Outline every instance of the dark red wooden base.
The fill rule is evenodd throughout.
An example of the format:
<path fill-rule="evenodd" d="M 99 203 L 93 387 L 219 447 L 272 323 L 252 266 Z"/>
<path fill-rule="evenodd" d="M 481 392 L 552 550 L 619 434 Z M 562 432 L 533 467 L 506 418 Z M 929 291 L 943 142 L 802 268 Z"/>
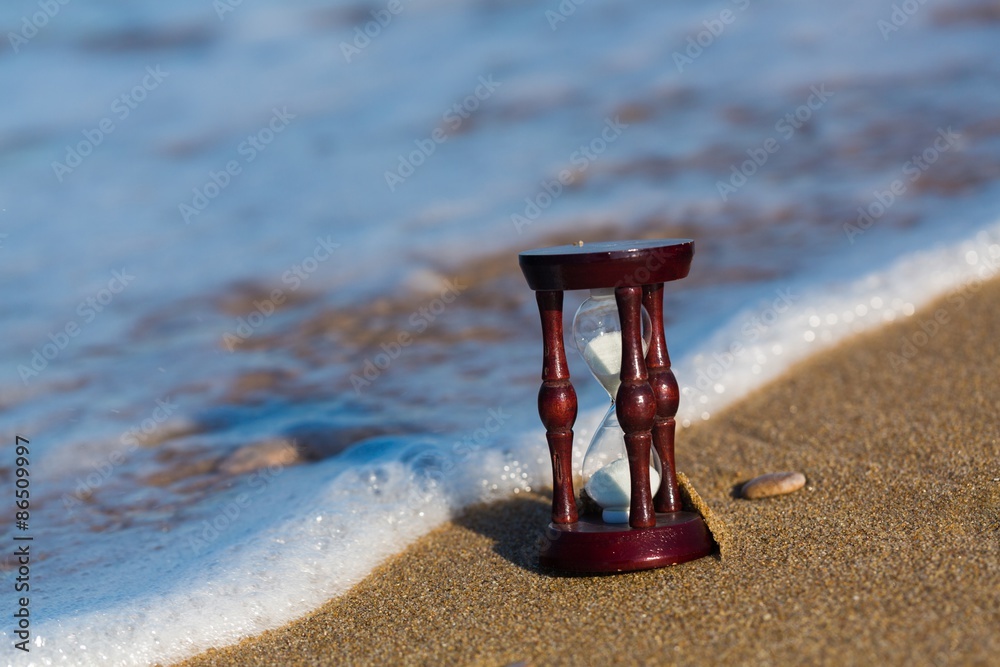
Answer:
<path fill-rule="evenodd" d="M 598 518 L 581 517 L 576 523 L 566 524 L 550 523 L 545 534 L 546 539 L 539 557 L 540 566 L 576 573 L 613 573 L 657 568 L 698 559 L 712 552 L 714 545 L 711 535 L 702 517 L 697 513 L 681 511 L 656 515 L 657 522 L 654 527 L 638 529 L 632 528 L 626 524 L 618 525 L 605 524 Z"/>

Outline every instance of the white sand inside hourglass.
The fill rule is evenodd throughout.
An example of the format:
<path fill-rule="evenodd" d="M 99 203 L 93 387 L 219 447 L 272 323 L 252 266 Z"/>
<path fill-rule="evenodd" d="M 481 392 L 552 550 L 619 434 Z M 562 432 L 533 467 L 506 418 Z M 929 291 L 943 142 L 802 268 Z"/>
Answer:
<path fill-rule="evenodd" d="M 628 460 L 624 458 L 620 458 L 594 472 L 585 487 L 586 492 L 603 509 L 602 516 L 603 520 L 608 523 L 627 523 L 629 516 L 631 485 Z M 650 466 L 650 481 L 651 493 L 655 495 L 660 486 L 660 476 L 654 467 Z"/>
<path fill-rule="evenodd" d="M 601 335 L 588 342 L 583 353 L 584 359 L 598 380 L 610 394 L 612 398 L 616 397 L 621 382 L 620 378 L 622 355 L 622 333 L 617 331 Z M 643 340 L 643 354 L 649 346 Z"/>
<path fill-rule="evenodd" d="M 620 384 L 620 376 L 622 352 L 622 337 L 620 332 L 613 332 L 596 337 L 588 342 L 584 351 L 584 359 L 598 380 L 614 399 Z"/>

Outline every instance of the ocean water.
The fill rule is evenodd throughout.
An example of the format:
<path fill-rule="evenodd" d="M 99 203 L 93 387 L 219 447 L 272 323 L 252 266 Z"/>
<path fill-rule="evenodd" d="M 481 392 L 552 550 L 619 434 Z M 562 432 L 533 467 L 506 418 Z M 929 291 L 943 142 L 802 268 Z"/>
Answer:
<path fill-rule="evenodd" d="M 709 2 L 301 2 L 16 0 L 0 7 L 0 270 L 6 297 L 0 341 L 0 487 L 9 519 L 0 526 L 0 656 L 13 665 L 123 665 L 165 663 L 281 625 L 345 591 L 379 563 L 469 504 L 542 488 L 550 482 L 543 432 L 534 411 L 542 351 L 534 299 L 516 270 L 517 251 L 545 244 L 637 236 L 694 237 L 698 250 L 692 275 L 667 290 L 668 340 L 683 395 L 679 419 L 686 428 L 704 421 L 807 356 L 890 321 L 912 321 L 890 366 L 919 355 L 935 327 L 912 315 L 933 298 L 959 288 L 952 310 L 1000 268 L 1000 13 L 986 2 L 846 2 L 828 6 L 758 0 Z M 603 391 L 572 352 L 570 365 L 580 397 L 577 460 L 607 406 Z M 28 440 L 29 517 L 25 529 L 16 526 L 17 435 Z M 21 596 L 29 597 L 29 653 L 16 648 Z M 18 593 L 18 547 L 30 543 L 29 591 Z M 584 295 L 568 294 L 567 320 Z"/>

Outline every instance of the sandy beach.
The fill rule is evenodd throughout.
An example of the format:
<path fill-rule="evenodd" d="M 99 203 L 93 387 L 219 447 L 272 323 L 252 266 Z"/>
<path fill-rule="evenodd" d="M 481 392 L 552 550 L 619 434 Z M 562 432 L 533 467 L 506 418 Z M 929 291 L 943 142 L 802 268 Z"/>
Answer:
<path fill-rule="evenodd" d="M 814 357 L 704 425 L 680 432 L 677 463 L 710 509 L 721 551 L 714 556 L 671 568 L 605 577 L 564 577 L 537 570 L 536 538 L 547 520 L 548 500 L 542 496 L 519 497 L 474 509 L 437 530 L 379 568 L 347 594 L 295 622 L 225 649 L 211 650 L 182 664 L 186 667 L 209 665 L 475 664 L 479 665 L 732 664 L 997 665 L 1000 645 L 1000 428 L 996 418 L 1000 356 L 1000 280 L 968 287 L 907 318 Z M 737 486 L 757 474 L 792 469 L 807 475 L 807 487 L 790 495 L 751 502 L 735 496 Z"/>

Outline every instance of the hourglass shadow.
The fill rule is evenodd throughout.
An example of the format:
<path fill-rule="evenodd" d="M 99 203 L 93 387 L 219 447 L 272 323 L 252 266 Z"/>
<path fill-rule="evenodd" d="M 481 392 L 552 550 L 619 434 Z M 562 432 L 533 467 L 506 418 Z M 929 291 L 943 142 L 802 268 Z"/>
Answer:
<path fill-rule="evenodd" d="M 544 529 L 551 519 L 551 497 L 538 494 L 528 494 L 524 496 L 511 498 L 471 508 L 453 522 L 493 541 L 493 551 L 516 567 L 545 576 L 554 576 L 560 574 L 539 566 L 538 559 Z"/>

